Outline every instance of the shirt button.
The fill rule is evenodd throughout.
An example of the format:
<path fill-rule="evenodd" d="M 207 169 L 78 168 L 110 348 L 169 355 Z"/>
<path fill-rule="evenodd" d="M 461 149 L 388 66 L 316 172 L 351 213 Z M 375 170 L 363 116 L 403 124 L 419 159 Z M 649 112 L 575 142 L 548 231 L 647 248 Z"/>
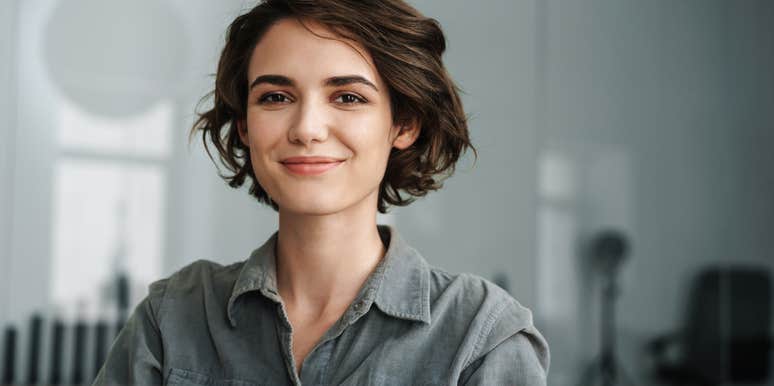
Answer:
<path fill-rule="evenodd" d="M 361 300 L 362 301 L 358 301 L 355 305 L 355 310 L 360 311 L 363 307 L 365 304 L 365 302 Z"/>

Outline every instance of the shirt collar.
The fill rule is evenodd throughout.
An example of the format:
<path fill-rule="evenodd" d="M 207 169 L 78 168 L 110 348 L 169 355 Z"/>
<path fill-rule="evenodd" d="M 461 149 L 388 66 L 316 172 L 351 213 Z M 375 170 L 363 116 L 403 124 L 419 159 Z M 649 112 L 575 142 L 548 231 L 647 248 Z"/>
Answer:
<path fill-rule="evenodd" d="M 377 225 L 380 236 L 388 247 L 385 255 L 363 285 L 354 302 L 357 306 L 355 312 L 361 315 L 354 315 L 355 319 L 365 313 L 374 302 L 381 311 L 393 317 L 430 323 L 429 274 L 429 265 L 421 255 L 404 241 L 393 225 Z M 232 327 L 236 327 L 235 314 L 238 310 L 237 298 L 248 292 L 258 291 L 264 296 L 276 302 L 280 302 L 276 278 L 276 259 L 275 250 L 278 234 L 276 230 L 273 235 L 261 246 L 253 251 L 243 266 L 235 282 L 227 308 L 227 314 Z"/>

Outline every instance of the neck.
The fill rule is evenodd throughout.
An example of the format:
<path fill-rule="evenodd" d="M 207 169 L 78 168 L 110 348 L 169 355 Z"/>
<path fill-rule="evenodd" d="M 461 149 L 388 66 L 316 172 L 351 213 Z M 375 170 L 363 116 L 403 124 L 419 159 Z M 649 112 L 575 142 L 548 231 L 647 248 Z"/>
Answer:
<path fill-rule="evenodd" d="M 311 318 L 331 313 L 338 313 L 345 308 L 354 300 L 363 284 L 385 254 L 386 250 L 379 236 L 376 224 L 376 210 L 363 205 L 364 210 L 356 207 L 330 215 L 307 215 L 280 211 L 277 247 L 277 283 L 281 298 L 287 307 L 305 314 Z"/>

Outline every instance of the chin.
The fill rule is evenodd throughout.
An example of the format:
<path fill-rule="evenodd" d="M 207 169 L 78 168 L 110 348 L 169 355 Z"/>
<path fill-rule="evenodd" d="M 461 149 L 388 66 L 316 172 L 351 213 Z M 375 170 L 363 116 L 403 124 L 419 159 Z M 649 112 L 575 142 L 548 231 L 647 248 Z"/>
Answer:
<path fill-rule="evenodd" d="M 345 211 L 356 206 L 363 205 L 367 202 L 373 201 L 373 207 L 376 208 L 376 203 L 375 199 L 378 192 L 378 185 L 374 186 L 373 190 L 369 191 L 362 191 L 353 187 L 345 188 L 346 184 L 333 187 L 328 187 L 324 188 L 318 187 L 296 187 L 283 191 L 282 194 L 277 196 L 277 202 L 280 207 L 280 211 L 301 215 L 312 215 L 317 216 L 333 214 Z"/>
<path fill-rule="evenodd" d="M 352 205 L 353 203 L 340 199 L 325 200 L 318 196 L 317 198 L 308 200 L 301 200 L 295 199 L 288 202 L 278 203 L 281 211 L 302 215 L 324 215 L 333 214 L 341 211 Z"/>

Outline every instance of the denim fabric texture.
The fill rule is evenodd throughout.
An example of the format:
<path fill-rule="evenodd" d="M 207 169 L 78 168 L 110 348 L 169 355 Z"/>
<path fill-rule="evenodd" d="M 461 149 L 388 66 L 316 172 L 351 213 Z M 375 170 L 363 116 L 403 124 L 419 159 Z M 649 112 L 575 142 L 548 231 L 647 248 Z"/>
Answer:
<path fill-rule="evenodd" d="M 148 294 L 136 308 L 114 342 L 93 385 L 195 385 L 224 386 L 273 385 L 491 385 L 545 386 L 550 360 L 548 344 L 534 325 L 531 312 L 501 288 L 487 280 L 472 274 L 451 274 L 428 264 L 418 252 L 404 241 L 393 226 L 377 225 L 378 230 L 388 251 L 363 285 L 354 301 L 334 325 L 330 327 L 305 358 L 300 373 L 296 372 L 291 348 L 292 329 L 277 289 L 275 248 L 277 231 L 245 261 L 225 266 L 205 260 L 196 261 L 167 278 L 151 283 Z"/>

